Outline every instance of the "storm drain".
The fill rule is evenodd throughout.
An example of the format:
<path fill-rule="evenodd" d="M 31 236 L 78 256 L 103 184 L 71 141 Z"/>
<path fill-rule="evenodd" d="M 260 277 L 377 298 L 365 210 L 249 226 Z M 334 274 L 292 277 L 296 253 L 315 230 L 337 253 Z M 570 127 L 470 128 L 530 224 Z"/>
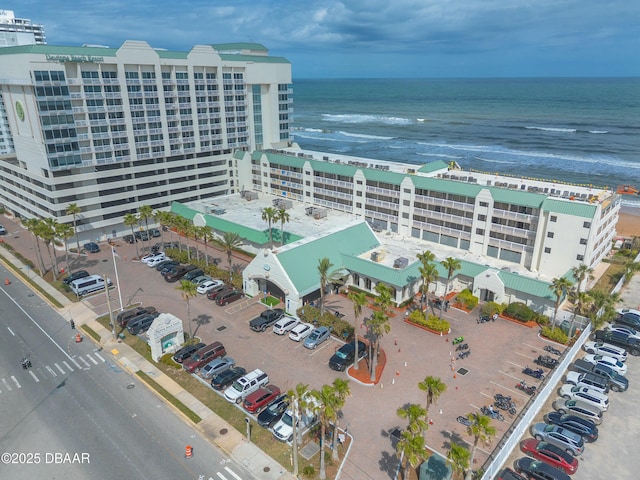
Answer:
<path fill-rule="evenodd" d="M 307 460 L 311 459 L 312 457 L 320 451 L 320 447 L 318 443 L 314 442 L 310 442 L 302 448 L 299 452 L 301 456 Z"/>
<path fill-rule="evenodd" d="M 222 325 L 216 328 L 217 331 L 222 331 L 226 329 L 228 327 L 224 325 Z"/>
<path fill-rule="evenodd" d="M 469 371 L 465 368 L 459 368 L 457 371 L 457 373 L 463 376 L 467 374 Z"/>

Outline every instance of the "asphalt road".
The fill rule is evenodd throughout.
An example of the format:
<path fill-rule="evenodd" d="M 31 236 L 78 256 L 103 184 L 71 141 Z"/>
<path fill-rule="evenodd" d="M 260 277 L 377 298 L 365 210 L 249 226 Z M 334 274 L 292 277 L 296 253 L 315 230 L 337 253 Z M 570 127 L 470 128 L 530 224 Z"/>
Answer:
<path fill-rule="evenodd" d="M 31 478 L 63 478 L 67 480 L 108 478 L 151 479 L 163 478 L 236 480 L 254 478 L 239 465 L 234 464 L 227 456 L 206 441 L 136 379 L 116 365 L 110 352 L 98 350 L 94 343 L 86 339 L 80 343 L 74 342 L 77 331 L 71 330 L 69 323 L 15 278 L 11 284 L 0 286 L 0 477 L 4 480 Z M 21 366 L 21 358 L 26 355 L 30 357 L 33 367 L 25 371 Z M 188 444 L 193 447 L 193 457 L 185 459 L 185 448 Z M 14 278 L 0 266 L 0 277 Z"/>

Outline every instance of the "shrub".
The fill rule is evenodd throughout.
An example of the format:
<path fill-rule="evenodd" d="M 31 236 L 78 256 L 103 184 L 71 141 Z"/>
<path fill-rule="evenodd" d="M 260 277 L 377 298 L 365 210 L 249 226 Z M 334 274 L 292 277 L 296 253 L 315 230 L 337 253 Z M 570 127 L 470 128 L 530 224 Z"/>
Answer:
<path fill-rule="evenodd" d="M 302 476 L 306 478 L 312 478 L 316 476 L 315 467 L 312 465 L 306 465 L 302 470 Z"/>
<path fill-rule="evenodd" d="M 423 312 L 419 310 L 414 310 L 409 316 L 409 321 L 418 325 L 424 326 L 428 328 L 437 332 L 448 333 L 450 329 L 450 325 L 448 321 L 439 319 L 438 316 L 430 315 L 426 318 Z"/>
<path fill-rule="evenodd" d="M 473 310 L 477 305 L 479 300 L 478 297 L 474 296 L 468 288 L 456 295 L 455 300 L 463 304 L 466 310 Z"/>
<path fill-rule="evenodd" d="M 327 312 L 321 315 L 319 308 L 309 305 L 305 305 L 296 311 L 297 316 L 304 322 L 313 324 L 319 326 L 325 326 L 331 328 L 331 334 L 343 340 L 348 341 L 353 338 L 354 332 L 354 327 L 348 322 L 338 317 L 334 314 Z"/>
<path fill-rule="evenodd" d="M 179 369 L 182 367 L 174 361 L 172 357 L 174 355 L 171 353 L 165 353 L 160 359 L 160 363 L 164 364 L 172 368 Z"/>
<path fill-rule="evenodd" d="M 553 328 L 553 329 L 549 326 L 544 326 L 541 331 L 541 335 L 544 337 L 562 344 L 565 345 L 568 343 L 568 337 L 566 333 L 558 327 Z"/>
<path fill-rule="evenodd" d="M 508 316 L 522 322 L 527 322 L 533 320 L 535 316 L 535 312 L 522 302 L 515 302 L 510 304 L 504 309 L 503 313 Z"/>
<path fill-rule="evenodd" d="M 481 313 L 490 317 L 496 313 L 501 314 L 505 310 L 506 306 L 505 304 L 499 304 L 495 302 L 488 302 L 481 308 Z"/>

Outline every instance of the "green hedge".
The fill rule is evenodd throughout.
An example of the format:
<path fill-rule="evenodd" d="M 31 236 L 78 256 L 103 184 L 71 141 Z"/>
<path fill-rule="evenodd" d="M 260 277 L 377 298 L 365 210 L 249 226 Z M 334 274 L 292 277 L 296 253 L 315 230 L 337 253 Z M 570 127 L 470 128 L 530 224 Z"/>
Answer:
<path fill-rule="evenodd" d="M 494 313 L 502 314 L 506 307 L 506 304 L 499 304 L 495 302 L 487 302 L 482 306 L 481 313 L 491 317 Z"/>
<path fill-rule="evenodd" d="M 549 326 L 544 326 L 541 331 L 541 335 L 549 339 L 565 345 L 568 343 L 568 336 L 563 330 L 558 327 L 553 328 L 553 329 Z"/>
<path fill-rule="evenodd" d="M 444 333 L 448 333 L 450 329 L 450 325 L 448 321 L 439 319 L 437 316 L 431 315 L 430 314 L 427 318 L 422 311 L 418 310 L 414 310 L 409 316 L 409 321 L 418 325 L 424 326 L 434 331 Z"/>
<path fill-rule="evenodd" d="M 467 310 L 473 310 L 477 305 L 479 300 L 478 297 L 474 296 L 468 288 L 456 295 L 455 300 L 463 304 Z"/>
<path fill-rule="evenodd" d="M 532 310 L 525 304 L 521 302 L 515 302 L 510 304 L 504 309 L 503 313 L 508 316 L 519 321 L 524 322 L 533 321 L 535 317 L 535 312 Z"/>
<path fill-rule="evenodd" d="M 343 340 L 351 340 L 354 335 L 354 327 L 348 322 L 338 317 L 334 313 L 326 312 L 321 315 L 320 313 L 320 309 L 309 305 L 305 305 L 297 310 L 297 315 L 303 322 L 310 323 L 319 326 L 325 326 L 330 328 L 333 335 Z"/>
<path fill-rule="evenodd" d="M 165 252 L 170 258 L 181 263 L 188 263 L 196 266 L 200 268 L 208 275 L 214 278 L 219 279 L 229 284 L 229 273 L 228 269 L 219 266 L 211 263 L 207 266 L 204 260 L 197 260 L 197 257 L 192 254 L 190 259 L 186 250 L 182 251 L 178 249 L 167 249 Z M 232 279 L 231 283 L 236 289 L 241 289 L 243 285 L 242 276 L 241 274 L 234 272 L 232 275 Z"/>

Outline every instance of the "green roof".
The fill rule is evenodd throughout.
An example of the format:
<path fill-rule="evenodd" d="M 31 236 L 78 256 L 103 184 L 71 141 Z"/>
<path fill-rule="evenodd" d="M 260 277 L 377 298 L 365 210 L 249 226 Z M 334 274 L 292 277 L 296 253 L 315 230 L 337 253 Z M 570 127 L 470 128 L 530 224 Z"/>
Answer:
<path fill-rule="evenodd" d="M 380 243 L 366 222 L 362 222 L 338 231 L 308 241 L 302 240 L 298 245 L 292 244 L 275 255 L 301 296 L 305 295 L 319 288 L 319 279 L 317 266 L 320 259 L 328 258 L 333 265 L 333 271 L 344 267 L 348 268 L 343 259 L 350 256 L 356 256 L 379 246 Z"/>
<path fill-rule="evenodd" d="M 25 45 L 10 47 L 6 47 L 0 48 L 0 54 L 21 54 L 26 53 L 33 54 L 66 55 L 73 55 L 106 56 L 115 56 L 118 49 L 114 48 L 91 47 L 65 46 L 43 45 L 38 44 L 36 45 Z"/>
<path fill-rule="evenodd" d="M 597 206 L 592 204 L 588 204 L 580 202 L 562 200 L 547 198 L 543 203 L 542 207 L 545 211 L 576 216 L 593 219 L 597 210 Z"/>
<path fill-rule="evenodd" d="M 424 165 L 417 170 L 419 172 L 426 173 L 430 173 L 443 169 L 447 169 L 450 165 L 446 162 L 441 160 L 438 160 Z"/>
<path fill-rule="evenodd" d="M 223 53 L 219 55 L 223 60 L 228 61 L 238 61 L 260 63 L 290 63 L 286 58 L 282 57 L 278 57 L 262 55 L 254 55 L 232 54 L 227 54 Z"/>
<path fill-rule="evenodd" d="M 506 288 L 516 291 L 526 293 L 530 295 L 548 300 L 554 300 L 555 298 L 550 288 L 550 283 L 509 272 L 503 271 L 499 271 L 498 276 L 502 281 Z"/>
<path fill-rule="evenodd" d="M 249 50 L 256 51 L 261 51 L 268 52 L 268 49 L 263 45 L 259 43 L 251 43 L 237 42 L 235 43 L 230 43 L 210 44 L 213 48 L 219 51 Z"/>
<path fill-rule="evenodd" d="M 342 255 L 344 267 L 353 272 L 357 273 L 362 276 L 366 276 L 383 282 L 397 288 L 401 288 L 415 281 L 421 277 L 419 270 L 421 264 L 419 261 L 415 262 L 403 269 L 398 269 L 355 256 L 347 255 Z"/>
<path fill-rule="evenodd" d="M 524 206 L 540 209 L 547 196 L 544 194 L 536 193 L 520 190 L 495 187 L 486 187 L 491 190 L 492 196 L 496 202 L 500 202 Z"/>

